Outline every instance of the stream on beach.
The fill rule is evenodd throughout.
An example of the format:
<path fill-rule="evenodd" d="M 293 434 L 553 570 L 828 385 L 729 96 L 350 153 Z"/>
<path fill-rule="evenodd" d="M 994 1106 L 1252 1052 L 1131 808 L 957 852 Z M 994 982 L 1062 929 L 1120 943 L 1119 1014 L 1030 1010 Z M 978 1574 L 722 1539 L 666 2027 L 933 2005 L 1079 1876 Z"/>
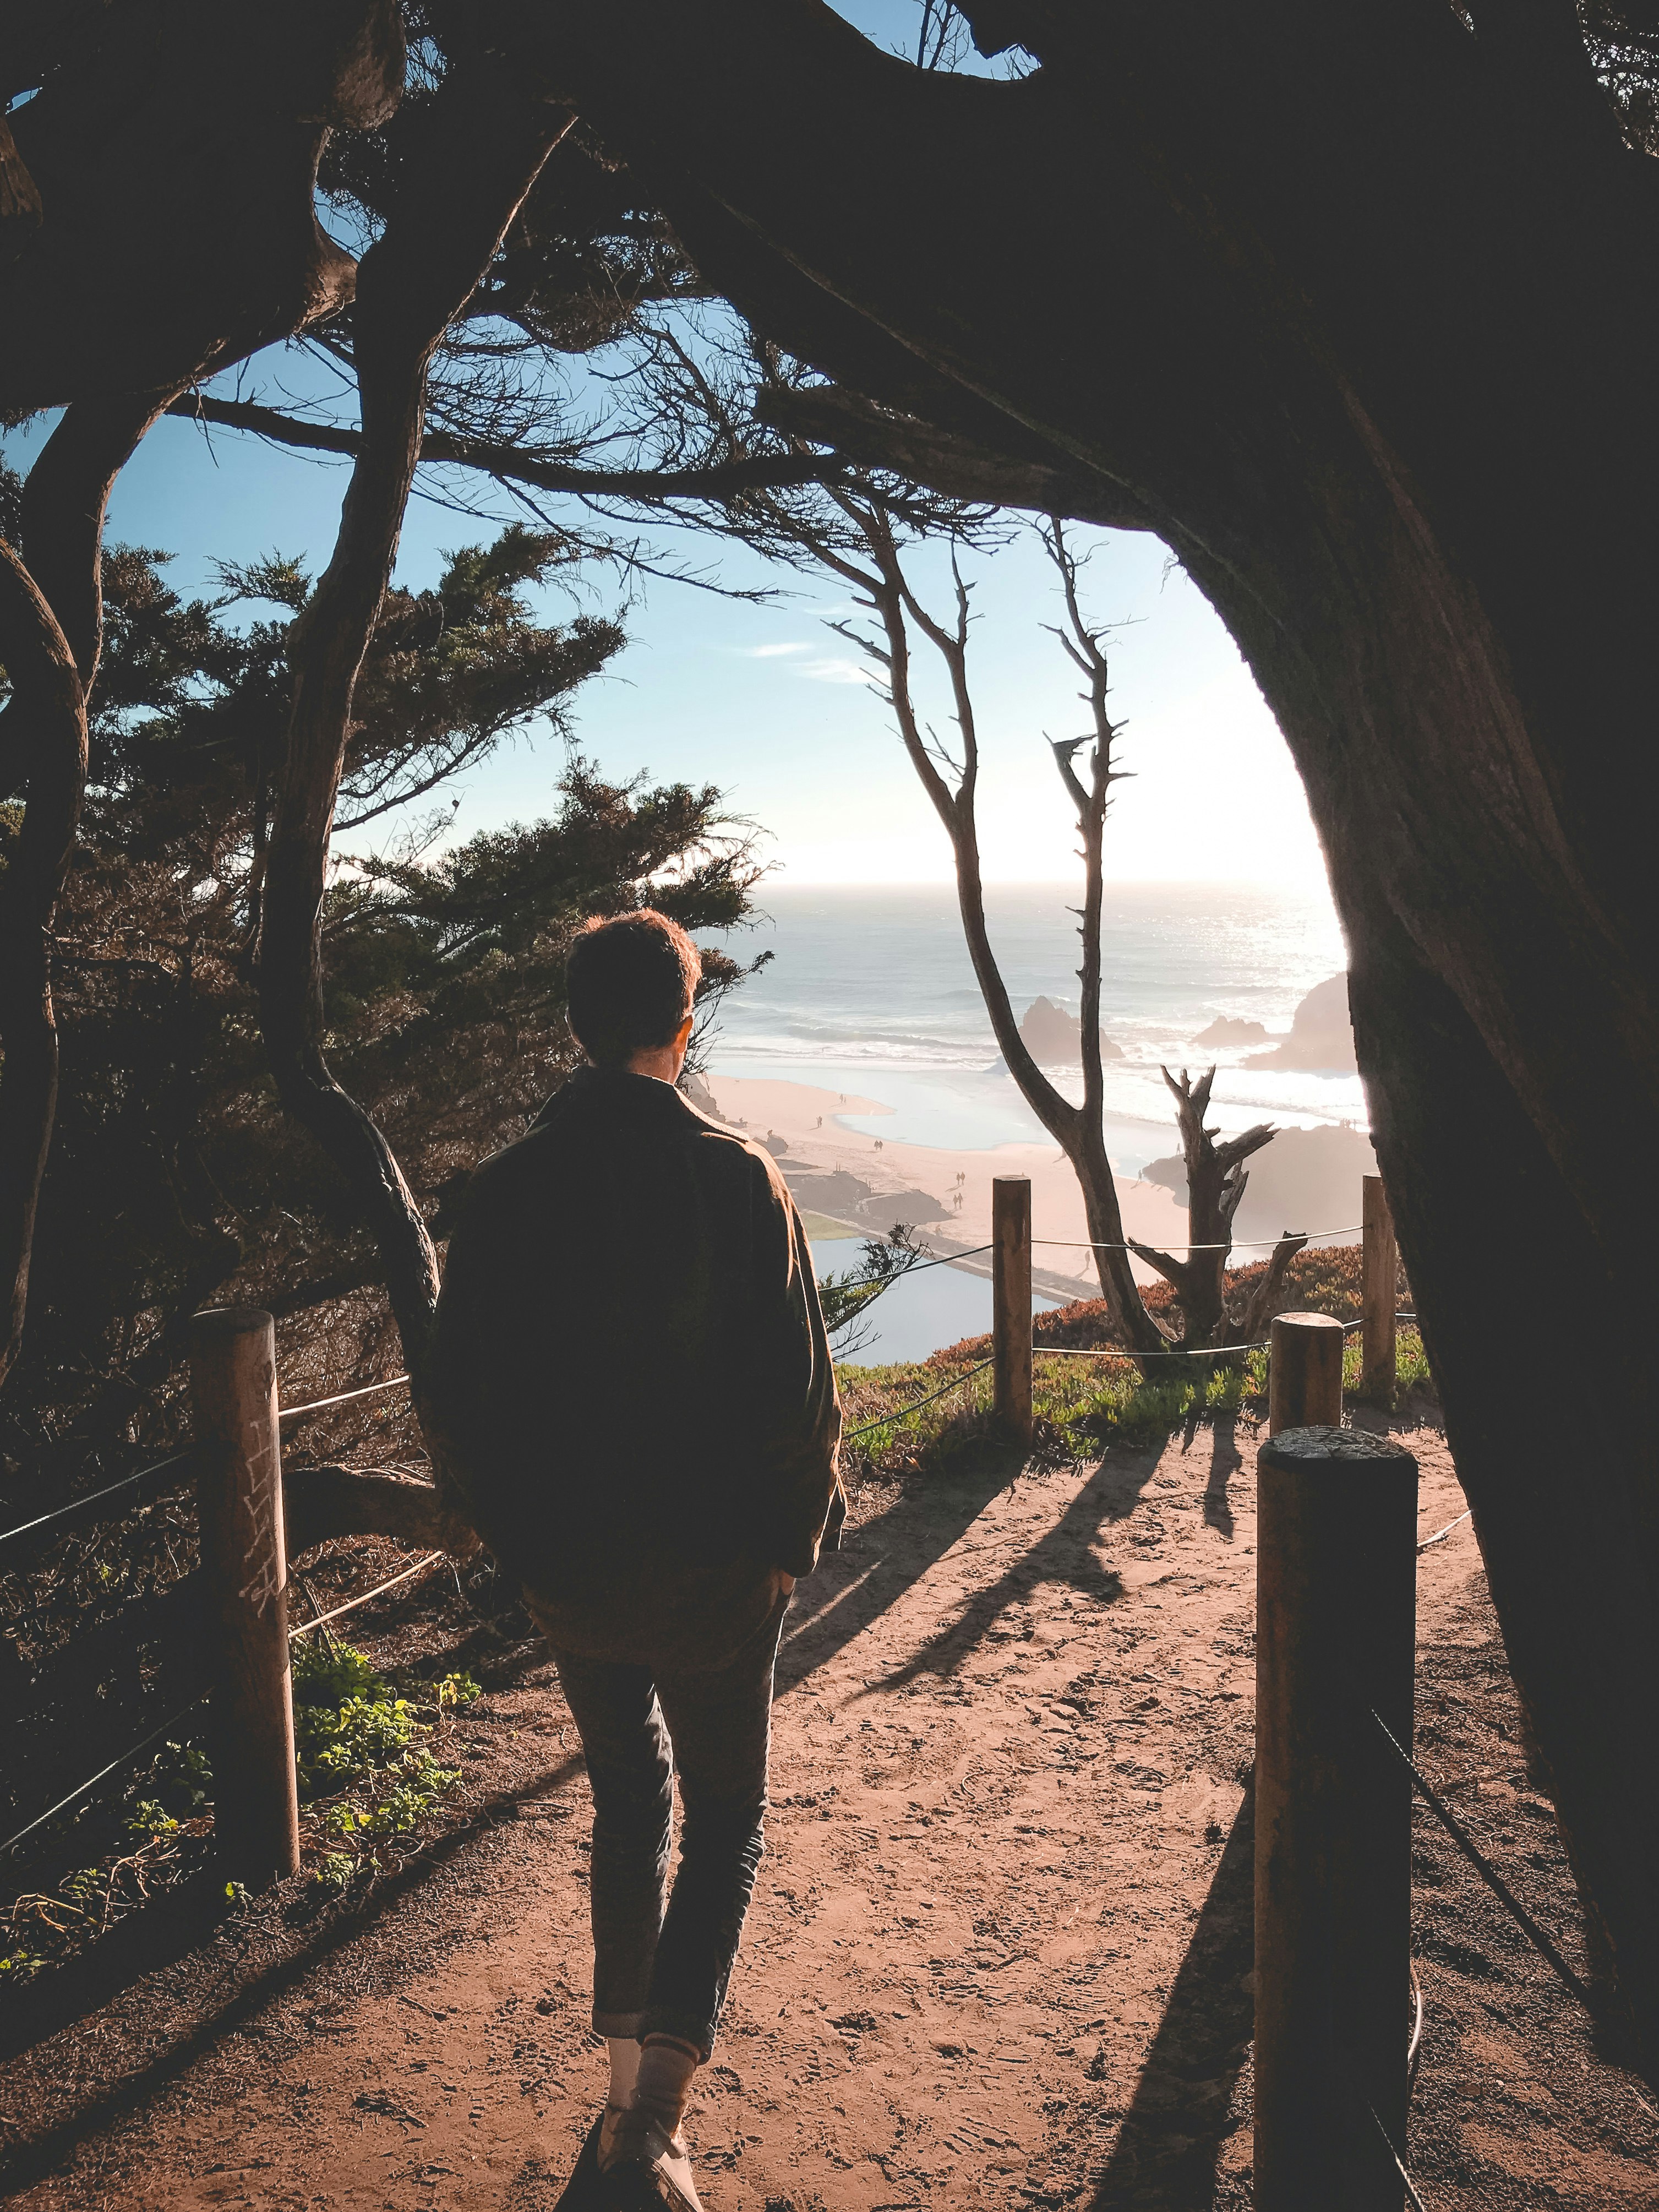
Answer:
<path fill-rule="evenodd" d="M 849 1353 L 836 1352 L 842 1364 L 872 1366 L 925 1359 L 933 1352 L 963 1338 L 988 1332 L 992 1325 L 992 1286 L 989 1279 L 953 1266 L 929 1267 L 900 1280 L 872 1303 L 857 1331 L 865 1340 Z M 845 1273 L 859 1265 L 864 1239 L 852 1237 L 811 1239 L 815 1271 L 819 1278 Z M 1060 1300 L 1039 1292 L 1033 1295 L 1034 1312 L 1059 1305 Z"/>

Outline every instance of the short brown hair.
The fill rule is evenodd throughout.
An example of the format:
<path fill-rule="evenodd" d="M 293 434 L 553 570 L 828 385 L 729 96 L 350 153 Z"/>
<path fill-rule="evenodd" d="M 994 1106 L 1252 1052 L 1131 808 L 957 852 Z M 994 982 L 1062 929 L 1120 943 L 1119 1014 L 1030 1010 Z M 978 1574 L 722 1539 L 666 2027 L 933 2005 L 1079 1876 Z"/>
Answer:
<path fill-rule="evenodd" d="M 590 1060 L 601 1066 L 625 1061 L 635 1052 L 670 1044 L 691 1009 L 702 972 L 699 951 L 681 927 L 657 910 L 644 908 L 613 918 L 591 918 L 575 937 L 566 962 L 568 1024 Z"/>

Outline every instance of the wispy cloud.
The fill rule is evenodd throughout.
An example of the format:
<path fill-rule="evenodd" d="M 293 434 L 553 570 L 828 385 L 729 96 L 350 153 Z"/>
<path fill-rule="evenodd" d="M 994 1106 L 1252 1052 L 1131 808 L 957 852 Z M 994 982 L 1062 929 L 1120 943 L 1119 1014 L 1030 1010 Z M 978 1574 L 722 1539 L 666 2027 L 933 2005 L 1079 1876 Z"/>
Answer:
<path fill-rule="evenodd" d="M 747 648 L 736 648 L 740 657 L 764 659 L 798 653 L 812 650 L 811 645 L 805 641 L 782 641 L 767 643 Z"/>
<path fill-rule="evenodd" d="M 799 672 L 812 680 L 829 683 L 869 685 L 878 682 L 877 672 L 870 665 L 843 656 L 819 659 L 803 665 Z"/>

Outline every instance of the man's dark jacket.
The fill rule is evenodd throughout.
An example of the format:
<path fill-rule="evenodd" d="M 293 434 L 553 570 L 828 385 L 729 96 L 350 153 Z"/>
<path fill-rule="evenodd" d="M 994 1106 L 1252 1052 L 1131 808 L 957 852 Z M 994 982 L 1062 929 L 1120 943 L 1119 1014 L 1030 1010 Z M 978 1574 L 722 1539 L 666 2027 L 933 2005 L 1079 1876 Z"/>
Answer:
<path fill-rule="evenodd" d="M 769 1154 L 700 1114 L 669 1084 L 629 1073 L 586 1068 L 556 1093 L 526 1137 L 483 1164 L 469 1185 L 449 1246 L 428 1388 L 446 1476 L 480 1534 L 529 1592 L 554 1643 L 599 1656 L 716 1665 L 764 1618 L 779 1595 L 778 1570 L 799 1577 L 813 1568 L 828 1523 L 843 1510 L 835 1461 L 842 1419 L 808 1245 L 797 1210 Z"/>

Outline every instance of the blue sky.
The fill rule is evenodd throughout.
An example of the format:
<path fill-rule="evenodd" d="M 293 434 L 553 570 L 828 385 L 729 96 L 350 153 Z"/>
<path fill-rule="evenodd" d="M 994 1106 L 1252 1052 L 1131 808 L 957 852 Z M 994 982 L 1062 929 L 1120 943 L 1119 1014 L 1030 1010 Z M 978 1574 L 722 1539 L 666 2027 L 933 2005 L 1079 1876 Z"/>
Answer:
<path fill-rule="evenodd" d="M 719 783 L 733 809 L 763 825 L 783 881 L 939 880 L 949 876 L 949 848 L 855 654 L 826 624 L 850 612 L 844 587 L 776 569 L 702 536 L 662 534 L 684 561 L 737 587 L 775 587 L 780 601 L 762 608 L 663 580 L 635 590 L 626 651 L 574 702 L 577 742 L 610 774 Z M 1108 872 L 1120 880 L 1243 879 L 1318 882 L 1324 873 L 1297 778 L 1248 672 L 1213 613 L 1157 542 L 1132 533 L 1094 532 L 1086 598 L 1095 617 L 1124 624 L 1114 642 L 1115 711 L 1126 723 L 1120 762 L 1135 779 L 1121 786 L 1109 832 Z M 1043 736 L 1077 734 L 1085 726 L 1075 673 L 1042 625 L 1058 619 L 1053 572 L 1028 533 L 971 562 L 977 617 L 973 651 L 983 757 L 982 833 L 988 877 L 1002 881 L 1063 880 L 1075 874 L 1074 840 Z M 111 536 L 173 552 L 174 584 L 186 593 L 211 589 L 214 558 L 240 561 L 274 549 L 324 564 L 337 520 L 345 465 L 280 453 L 236 434 L 167 419 L 155 427 L 123 475 L 112 503 Z M 455 832 L 462 835 L 545 811 L 562 753 L 552 739 L 509 749 L 467 778 Z M 444 549 L 483 540 L 489 526 L 416 496 L 404 532 L 398 579 L 416 589 L 434 580 Z M 871 0 L 842 11 L 876 37 L 903 36 L 916 12 L 900 0 Z M 245 393 L 309 380 L 280 349 L 240 373 Z M 596 570 L 580 604 L 607 609 L 620 595 L 616 577 Z M 6 437 L 8 457 L 24 468 L 47 422 Z M 942 609 L 948 581 L 936 560 L 918 564 Z M 548 619 L 573 605 L 562 591 L 548 592 Z M 942 724 L 945 704 L 936 690 L 927 704 Z"/>

